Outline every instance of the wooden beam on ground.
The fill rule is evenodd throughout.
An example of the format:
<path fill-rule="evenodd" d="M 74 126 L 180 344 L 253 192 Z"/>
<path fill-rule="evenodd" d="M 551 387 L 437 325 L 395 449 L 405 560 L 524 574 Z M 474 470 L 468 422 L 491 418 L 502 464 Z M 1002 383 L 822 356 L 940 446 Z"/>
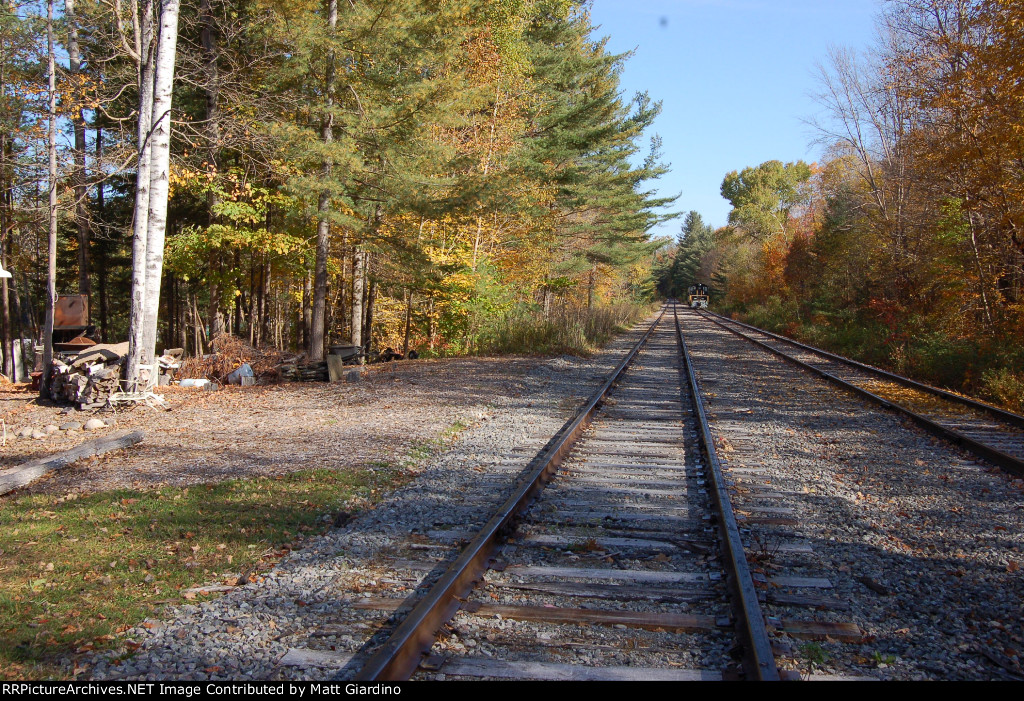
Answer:
<path fill-rule="evenodd" d="M 589 667 L 528 661 L 508 661 L 479 658 L 453 658 L 445 661 L 440 670 L 448 675 L 478 678 L 557 681 L 721 681 L 721 674 L 715 671 L 675 668 L 666 669 L 619 666 Z"/>
<path fill-rule="evenodd" d="M 27 485 L 46 474 L 64 468 L 79 460 L 130 447 L 142 441 L 145 433 L 139 430 L 118 436 L 88 441 L 72 449 L 45 458 L 33 460 L 17 466 L 0 471 L 0 496 Z"/>
<path fill-rule="evenodd" d="M 556 624 L 594 624 L 608 626 L 620 625 L 648 630 L 691 633 L 708 631 L 717 629 L 716 619 L 712 616 L 671 613 L 546 607 L 542 606 L 512 606 L 485 604 L 479 605 L 475 602 L 467 602 L 461 607 L 465 612 L 480 616 L 500 616 L 505 619 Z M 394 598 L 371 597 L 355 600 L 351 605 L 353 609 L 362 610 L 394 611 L 406 604 L 407 600 Z"/>

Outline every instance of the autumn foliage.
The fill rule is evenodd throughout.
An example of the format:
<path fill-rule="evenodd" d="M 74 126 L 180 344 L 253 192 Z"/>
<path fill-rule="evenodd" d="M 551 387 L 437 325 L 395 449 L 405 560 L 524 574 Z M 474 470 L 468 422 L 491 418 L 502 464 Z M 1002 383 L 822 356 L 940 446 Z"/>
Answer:
<path fill-rule="evenodd" d="M 729 224 L 696 251 L 720 309 L 739 313 L 749 320 L 934 383 L 977 394 L 1021 412 L 1024 408 L 1024 117 L 1024 4 L 1014 0 L 893 0 L 880 18 L 879 44 L 863 54 L 836 49 L 821 73 L 819 100 L 828 114 L 817 125 L 821 141 L 829 148 L 827 159 L 812 166 L 771 162 L 726 176 L 721 191 L 734 204 Z M 693 244 L 684 237 L 678 250 L 694 256 Z"/>
<path fill-rule="evenodd" d="M 182 3 L 173 104 L 169 210 L 160 304 L 158 349 L 183 347 L 188 355 L 207 355 L 215 338 L 228 332 L 250 345 L 320 355 L 332 344 L 357 343 L 372 355 L 387 348 L 439 355 L 499 350 L 509 323 L 544 325 L 584 310 L 597 324 L 599 307 L 646 303 L 653 294 L 648 265 L 655 247 L 647 232 L 666 216 L 649 183 L 663 172 L 657 142 L 642 143 L 660 108 L 645 95 L 621 96 L 618 76 L 626 57 L 609 54 L 589 21 L 586 3 L 571 0 L 298 2 L 193 0 Z M 77 72 L 61 69 L 57 88 L 64 129 L 72 131 L 66 115 L 82 114 L 85 148 L 64 139 L 60 152 L 58 291 L 90 293 L 93 321 L 106 342 L 127 337 L 138 61 L 133 53 L 133 13 L 144 5 L 78 0 L 75 17 L 58 17 L 60 43 L 77 28 L 82 58 Z M 43 258 L 39 169 L 43 87 L 40 58 L 44 43 L 32 5 L 0 11 L 2 88 L 0 103 L 0 256 L 16 276 L 4 291 L 4 346 L 41 332 Z"/>

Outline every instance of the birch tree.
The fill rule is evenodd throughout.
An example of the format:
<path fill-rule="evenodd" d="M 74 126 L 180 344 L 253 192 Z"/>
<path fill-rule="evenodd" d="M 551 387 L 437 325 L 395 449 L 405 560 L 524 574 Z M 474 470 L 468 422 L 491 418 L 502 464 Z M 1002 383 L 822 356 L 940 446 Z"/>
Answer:
<path fill-rule="evenodd" d="M 169 170 L 172 93 L 180 0 L 159 0 L 158 9 L 151 1 L 144 6 L 140 36 L 139 105 L 139 151 L 133 241 L 133 263 L 130 332 L 126 376 L 129 386 L 136 385 L 141 379 L 139 366 L 154 362 L 169 184 Z"/>
<path fill-rule="evenodd" d="M 48 265 L 45 307 L 46 311 L 43 339 L 44 344 L 43 359 L 43 374 L 40 386 L 41 397 L 49 398 L 50 379 L 53 357 L 53 345 L 54 309 L 56 301 L 57 223 L 58 196 L 57 191 L 56 108 L 56 74 L 53 20 L 54 8 L 54 0 L 47 0 L 47 64 L 48 86 L 48 125 L 47 136 L 49 200 L 48 209 Z"/>

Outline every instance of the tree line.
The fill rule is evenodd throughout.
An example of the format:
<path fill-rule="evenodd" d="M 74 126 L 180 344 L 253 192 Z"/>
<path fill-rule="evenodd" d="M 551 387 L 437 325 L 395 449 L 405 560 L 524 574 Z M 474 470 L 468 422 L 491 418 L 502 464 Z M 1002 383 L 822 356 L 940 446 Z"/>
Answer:
<path fill-rule="evenodd" d="M 131 341 L 130 365 L 148 362 L 158 344 L 204 354 L 216 336 L 229 331 L 256 344 L 302 351 L 315 362 L 335 343 L 440 353 L 474 352 L 512 318 L 546 316 L 561 308 L 590 309 L 614 299 L 644 299 L 654 293 L 648 264 L 655 247 L 647 232 L 666 217 L 667 200 L 653 195 L 649 183 L 664 172 L 657 139 L 643 143 L 660 107 L 645 95 L 621 96 L 617 76 L 627 56 L 610 54 L 593 34 L 586 3 L 572 0 L 296 0 L 63 0 L 60 6 L 4 0 L 0 6 L 0 261 L 14 276 L 1 282 L 4 372 L 10 376 L 14 338 L 43 338 L 56 291 L 87 294 L 103 341 Z"/>
<path fill-rule="evenodd" d="M 883 366 L 1024 410 L 1024 117 L 1019 106 L 1024 103 L 1024 5 L 1016 0 L 889 0 L 879 17 L 879 43 L 865 52 L 837 48 L 820 68 L 820 115 L 813 123 L 828 155 L 818 164 L 768 162 L 726 175 L 721 193 L 732 205 L 728 226 L 714 231 L 692 212 L 678 241 L 659 254 L 658 287 L 664 294 L 677 294 L 690 279 L 710 283 L 719 307 L 785 332 Z"/>

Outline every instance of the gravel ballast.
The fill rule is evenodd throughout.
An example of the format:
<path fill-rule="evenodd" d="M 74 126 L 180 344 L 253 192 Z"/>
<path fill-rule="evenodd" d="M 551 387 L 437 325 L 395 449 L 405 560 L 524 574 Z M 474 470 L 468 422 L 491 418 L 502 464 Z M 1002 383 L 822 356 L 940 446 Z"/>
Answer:
<path fill-rule="evenodd" d="M 753 468 L 750 473 L 733 472 L 747 493 L 736 496 L 739 510 L 749 507 L 752 516 L 768 516 L 762 508 L 791 510 L 797 525 L 751 525 L 748 547 L 759 548 L 768 574 L 828 578 L 835 587 L 824 594 L 848 605 L 850 609 L 804 612 L 803 618 L 853 622 L 861 628 L 863 638 L 856 644 L 830 640 L 795 640 L 785 665 L 801 671 L 900 680 L 929 679 L 1010 679 L 1024 677 L 1021 661 L 1024 611 L 1024 557 L 1020 535 L 1024 518 L 1024 483 L 925 434 L 907 422 L 776 358 L 695 315 L 687 315 L 683 328 L 703 386 L 713 428 L 731 468 Z M 785 536 L 811 543 L 813 553 L 785 553 L 772 550 Z M 750 485 L 760 480 L 781 497 L 757 503 Z M 790 607 L 767 606 L 768 616 L 793 616 Z M 766 593 L 793 593 L 781 587 L 766 587 Z"/>
<path fill-rule="evenodd" d="M 647 321 L 589 360 L 566 356 L 543 361 L 497 359 L 482 365 L 493 377 L 477 384 L 491 387 L 452 412 L 453 418 L 469 426 L 450 449 L 430 460 L 411 483 L 347 525 L 311 539 L 282 560 L 262 581 L 254 581 L 213 600 L 167 608 L 161 616 L 127 632 L 126 638 L 142 644 L 132 656 L 108 653 L 92 658 L 87 676 L 96 679 L 320 679 L 351 674 L 360 659 L 380 643 L 394 624 L 393 611 L 373 604 L 380 599 L 403 599 L 431 582 L 441 570 L 433 566 L 457 555 L 460 541 L 433 537 L 439 531 L 479 527 L 512 488 L 517 475 L 621 359 Z M 493 391 L 496 377 L 507 391 Z M 342 442 L 334 450 L 343 455 L 348 451 Z M 461 385 L 472 385 L 474 378 L 466 377 Z M 417 382 L 410 373 L 402 381 Z M 358 652 L 355 663 L 347 656 Z"/>

